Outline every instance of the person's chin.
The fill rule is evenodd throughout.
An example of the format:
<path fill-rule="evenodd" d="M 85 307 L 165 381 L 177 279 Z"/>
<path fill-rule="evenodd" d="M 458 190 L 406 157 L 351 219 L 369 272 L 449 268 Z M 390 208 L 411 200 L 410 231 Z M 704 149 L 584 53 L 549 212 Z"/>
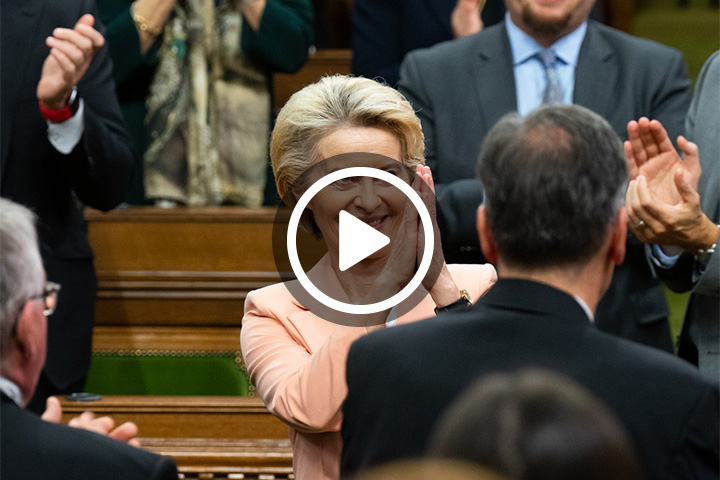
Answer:
<path fill-rule="evenodd" d="M 523 19 L 526 24 L 534 31 L 540 34 L 558 34 L 566 28 L 570 19 L 570 14 L 555 13 L 550 9 L 542 9 L 541 11 L 527 10 L 524 12 Z"/>

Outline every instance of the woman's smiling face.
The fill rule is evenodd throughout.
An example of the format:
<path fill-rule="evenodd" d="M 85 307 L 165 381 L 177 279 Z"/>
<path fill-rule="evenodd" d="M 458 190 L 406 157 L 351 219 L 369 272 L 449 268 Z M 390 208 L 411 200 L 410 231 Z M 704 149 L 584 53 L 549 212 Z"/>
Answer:
<path fill-rule="evenodd" d="M 337 257 L 339 250 L 339 211 L 344 210 L 371 226 L 390 238 L 390 244 L 367 258 L 378 259 L 388 255 L 401 224 L 407 199 L 401 191 L 386 182 L 371 177 L 352 177 L 335 182 L 320 191 L 308 205 L 330 251 Z M 361 166 L 359 163 L 332 160 L 321 166 L 324 174 L 344 168 L 362 166 L 388 171 L 409 181 L 406 167 L 401 163 L 402 151 L 400 142 L 394 134 L 386 129 L 374 127 L 347 127 L 335 131 L 322 139 L 318 146 L 320 156 L 323 160 L 337 155 L 353 153 L 371 153 L 384 156 L 368 156 Z"/>

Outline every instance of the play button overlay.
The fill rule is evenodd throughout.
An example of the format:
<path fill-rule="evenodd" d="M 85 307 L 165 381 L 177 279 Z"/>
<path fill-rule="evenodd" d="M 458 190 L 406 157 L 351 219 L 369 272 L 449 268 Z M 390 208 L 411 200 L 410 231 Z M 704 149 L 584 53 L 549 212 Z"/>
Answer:
<path fill-rule="evenodd" d="M 370 321 L 366 315 L 385 311 L 395 318 L 401 318 L 429 295 L 422 285 L 433 285 L 441 269 L 431 267 L 435 246 L 440 246 L 433 220 L 416 188 L 421 181 L 415 170 L 394 159 L 373 153 L 356 152 L 339 155 L 314 163 L 284 188 L 283 204 L 278 207 L 273 228 L 273 252 L 277 271 L 297 306 L 329 322 L 347 326 L 369 326 L 371 322 L 385 321 L 383 316 L 376 316 Z M 388 283 L 387 296 L 364 301 L 363 285 L 373 285 L 377 280 Z M 409 226 L 407 214 L 416 216 L 417 230 Z M 415 265 L 407 263 L 409 251 L 416 252 Z M 363 275 L 360 283 L 354 283 L 353 275 Z M 405 280 L 395 284 L 392 278 Z"/>
<path fill-rule="evenodd" d="M 390 238 L 363 222 L 344 210 L 339 212 L 339 270 L 345 271 L 390 243 Z"/>

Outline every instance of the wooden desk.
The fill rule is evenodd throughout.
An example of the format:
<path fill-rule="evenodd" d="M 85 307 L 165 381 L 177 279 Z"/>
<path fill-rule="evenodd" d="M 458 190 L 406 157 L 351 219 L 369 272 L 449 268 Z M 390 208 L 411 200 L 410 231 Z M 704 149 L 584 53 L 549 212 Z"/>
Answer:
<path fill-rule="evenodd" d="M 117 424 L 127 421 L 134 421 L 139 426 L 139 438 L 143 448 L 159 454 L 174 457 L 180 471 L 186 479 L 206 478 L 223 479 L 243 478 L 248 479 L 281 479 L 292 478 L 292 456 L 287 427 L 269 412 L 259 399 L 239 397 L 125 396 L 107 396 L 97 402 L 72 402 L 62 399 L 64 422 L 86 410 L 91 410 L 99 416 L 106 415 L 112 416 Z"/>

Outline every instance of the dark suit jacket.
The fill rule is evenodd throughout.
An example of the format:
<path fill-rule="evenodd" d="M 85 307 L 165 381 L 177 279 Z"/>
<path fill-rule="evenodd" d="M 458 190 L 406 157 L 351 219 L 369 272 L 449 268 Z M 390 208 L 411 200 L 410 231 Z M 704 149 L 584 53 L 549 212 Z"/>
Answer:
<path fill-rule="evenodd" d="M 88 431 L 43 421 L 36 415 L 19 407 L 2 393 L 0 416 L 2 427 L 0 431 L 0 448 L 2 452 L 2 461 L 0 465 L 0 476 L 5 480 L 45 480 L 49 479 L 86 480 L 177 480 L 178 476 L 174 460 L 145 451 Z"/>
<path fill-rule="evenodd" d="M 352 44 L 353 48 L 352 69 L 353 74 L 371 78 L 380 78 L 393 87 L 398 81 L 400 65 L 406 54 L 415 49 L 429 47 L 441 42 L 453 39 L 454 35 L 450 21 L 451 14 L 458 0 L 355 0 L 352 13 L 353 29 Z M 490 0 L 483 9 L 482 18 L 485 25 L 492 25 L 502 20 L 505 9 L 502 0 Z"/>
<path fill-rule="evenodd" d="M 103 210 L 111 209 L 123 200 L 129 184 L 132 171 L 132 153 L 115 96 L 107 47 L 98 50 L 87 72 L 77 86 L 84 103 L 84 133 L 80 142 L 70 154 L 64 155 L 55 150 L 47 139 L 47 126 L 39 111 L 36 91 L 43 63 L 49 52 L 44 39 L 58 26 L 72 28 L 83 13 L 95 13 L 92 0 L 3 0 L 1 22 L 1 66 L 3 77 L 0 87 L 2 101 L 0 120 L 0 195 L 32 208 L 39 218 L 38 226 L 41 251 L 48 279 L 62 284 L 57 310 L 48 323 L 49 346 L 45 372 L 57 387 L 63 387 L 83 378 L 89 367 L 96 283 L 91 251 L 82 214 L 82 203 Z"/>
<path fill-rule="evenodd" d="M 476 208 L 482 200 L 482 190 L 478 181 L 473 180 L 481 144 L 489 129 L 505 114 L 516 110 L 517 103 L 510 45 L 504 22 L 472 36 L 410 53 L 402 65 L 399 86 L 418 112 L 426 139 L 427 164 L 433 169 L 441 218 L 444 251 L 449 262 L 482 262 L 475 228 Z M 621 138 L 626 138 L 626 123 L 643 115 L 662 121 L 673 139 L 684 131 L 683 123 L 690 101 L 685 63 L 680 52 L 647 40 L 633 37 L 590 20 L 579 56 L 574 89 L 574 102 L 593 110 L 607 119 Z M 616 270 L 612 285 L 596 313 L 600 329 L 672 352 L 671 341 L 667 324 L 668 312 L 663 293 L 647 262 L 643 246 L 632 237 L 626 262 Z"/>
<path fill-rule="evenodd" d="M 543 284 L 522 280 L 500 279 L 475 306 L 460 312 L 373 333 L 355 341 L 350 350 L 347 365 L 348 395 L 344 405 L 342 472 L 346 474 L 389 460 L 417 456 L 423 453 L 434 423 L 452 400 L 479 377 L 490 372 L 518 370 L 527 367 L 547 368 L 564 374 L 586 387 L 614 412 L 629 432 L 648 480 L 717 479 L 719 462 L 718 389 L 702 378 L 692 366 L 666 353 L 600 332 L 590 322 L 579 304 L 567 294 Z"/>

